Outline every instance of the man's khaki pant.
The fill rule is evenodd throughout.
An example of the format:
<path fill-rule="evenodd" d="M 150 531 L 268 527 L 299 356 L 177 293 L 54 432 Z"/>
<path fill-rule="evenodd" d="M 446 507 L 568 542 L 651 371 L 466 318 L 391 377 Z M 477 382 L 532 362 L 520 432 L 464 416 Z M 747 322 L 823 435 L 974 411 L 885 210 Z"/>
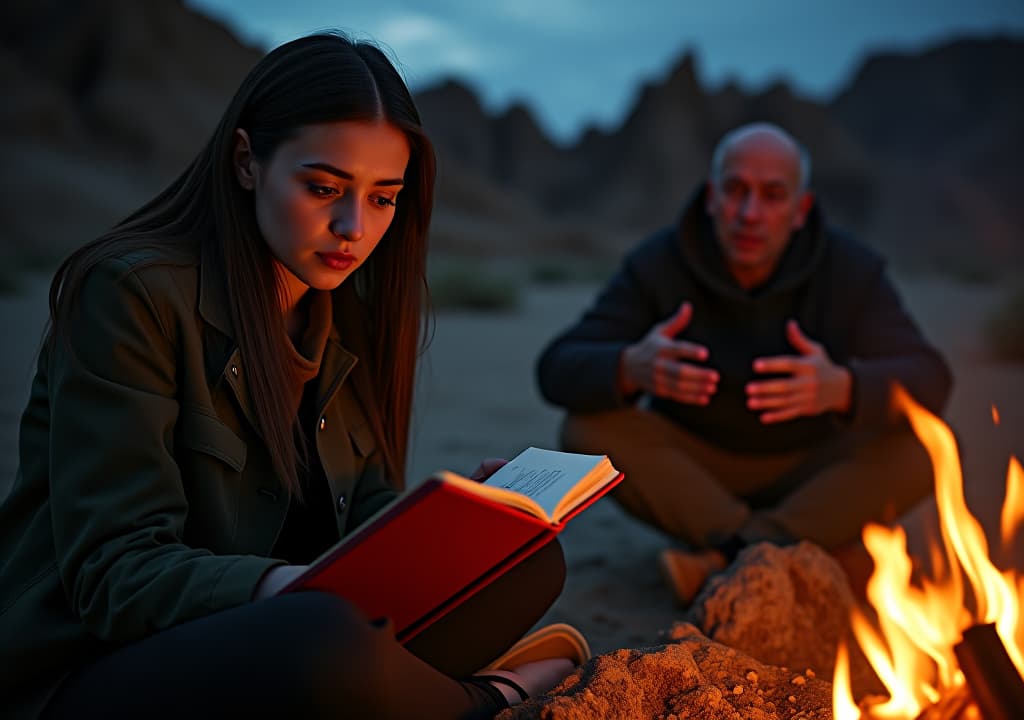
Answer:
<path fill-rule="evenodd" d="M 607 454 L 626 478 L 612 496 L 633 516 L 696 548 L 712 547 L 736 536 L 747 542 L 770 541 L 784 543 L 805 538 L 829 550 L 858 538 L 864 524 L 870 521 L 892 522 L 933 490 L 932 468 L 927 452 L 908 428 L 867 435 L 850 433 L 819 448 L 775 454 L 744 454 L 724 450 L 700 439 L 658 413 L 635 407 L 611 412 L 569 415 L 562 425 L 561 444 L 566 451 Z"/>

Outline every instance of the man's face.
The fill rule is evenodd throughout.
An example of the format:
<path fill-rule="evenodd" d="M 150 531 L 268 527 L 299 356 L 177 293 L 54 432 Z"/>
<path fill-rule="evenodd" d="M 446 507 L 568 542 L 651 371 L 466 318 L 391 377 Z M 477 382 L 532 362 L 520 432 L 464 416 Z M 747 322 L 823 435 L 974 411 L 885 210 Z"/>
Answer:
<path fill-rule="evenodd" d="M 769 132 L 750 133 L 734 141 L 725 154 L 719 176 L 709 181 L 706 208 L 713 221 L 716 236 L 730 271 L 742 287 L 752 288 L 766 281 L 774 271 L 790 240 L 792 232 L 802 227 L 813 201 L 810 193 L 800 190 L 799 152 L 783 139 Z"/>

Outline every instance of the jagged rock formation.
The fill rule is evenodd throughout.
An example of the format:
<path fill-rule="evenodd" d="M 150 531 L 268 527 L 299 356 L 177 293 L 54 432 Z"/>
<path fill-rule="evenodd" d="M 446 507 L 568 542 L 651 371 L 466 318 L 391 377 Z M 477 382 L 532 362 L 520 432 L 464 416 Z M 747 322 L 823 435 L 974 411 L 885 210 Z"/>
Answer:
<path fill-rule="evenodd" d="M 10 0 L 0 10 L 0 83 L 4 96 L 0 118 L 0 223 L 5 229 L 0 258 L 21 255 L 42 262 L 64 255 L 128 213 L 182 171 L 206 140 L 237 84 L 262 52 L 242 45 L 221 25 L 184 7 L 179 0 L 154 0 L 142 4 L 131 0 L 89 0 L 69 4 L 60 0 Z"/>
<path fill-rule="evenodd" d="M 886 234 L 894 245 L 918 248 L 928 244 L 932 256 L 943 265 L 971 269 L 1002 263 L 1019 265 L 1024 258 L 1024 208 L 1014 180 L 1024 156 L 1024 146 L 1017 137 L 1024 126 L 1024 85 L 1020 83 L 1019 68 L 1024 66 L 1024 42 L 1019 38 L 997 37 L 954 42 L 916 55 L 889 53 L 868 58 L 847 89 L 832 104 L 833 115 L 863 143 L 869 162 L 884 172 L 877 172 L 873 226 Z"/>
<path fill-rule="evenodd" d="M 1015 73 L 1024 63 L 1024 39 L 993 38 L 954 42 L 916 55 L 881 55 L 867 60 L 848 88 L 830 105 L 799 98 L 783 83 L 751 95 L 730 84 L 714 91 L 701 86 L 694 57 L 687 54 L 662 78 L 647 83 L 619 129 L 587 132 L 570 148 L 552 143 L 521 104 L 490 116 L 472 89 L 452 80 L 416 94 L 425 123 L 437 146 L 439 172 L 433 243 L 439 249 L 486 254 L 573 253 L 617 255 L 643 235 L 676 217 L 686 197 L 705 174 L 713 144 L 728 128 L 756 119 L 786 125 L 807 145 L 814 159 L 813 184 L 830 218 L 856 232 L 894 258 L 971 269 L 1010 268 L 1024 260 L 1024 206 L 1018 202 L 1014 175 L 1024 152 L 1016 137 L 1024 121 L 1024 95 Z M 6 101 L 0 108 L 0 220 L 6 231 L 0 259 L 19 257 L 51 262 L 122 217 L 179 173 L 203 144 L 238 82 L 261 53 L 240 43 L 222 25 L 187 8 L 181 0 L 87 0 L 69 5 L 58 0 L 13 0 L 0 6 L 0 82 Z"/>

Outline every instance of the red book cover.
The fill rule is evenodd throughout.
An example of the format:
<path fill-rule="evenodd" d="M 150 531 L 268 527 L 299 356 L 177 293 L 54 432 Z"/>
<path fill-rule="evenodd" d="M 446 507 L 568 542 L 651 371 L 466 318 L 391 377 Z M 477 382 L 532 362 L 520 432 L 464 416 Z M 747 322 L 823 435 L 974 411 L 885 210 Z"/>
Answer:
<path fill-rule="evenodd" d="M 282 591 L 323 590 L 346 598 L 371 618 L 389 616 L 401 643 L 408 640 L 549 541 L 573 517 L 619 483 L 623 476 L 612 469 L 614 476 L 568 512 L 559 522 L 552 522 L 478 493 L 474 482 L 450 482 L 442 476 L 430 478 L 402 496 L 312 564 L 308 571 Z"/>

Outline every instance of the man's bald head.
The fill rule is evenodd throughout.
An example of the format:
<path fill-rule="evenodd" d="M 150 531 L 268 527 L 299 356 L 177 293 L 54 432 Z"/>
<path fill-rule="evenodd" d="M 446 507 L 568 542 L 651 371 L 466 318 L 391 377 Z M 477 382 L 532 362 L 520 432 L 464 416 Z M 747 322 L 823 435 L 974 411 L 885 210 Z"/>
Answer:
<path fill-rule="evenodd" d="M 774 272 L 794 232 L 802 227 L 813 204 L 813 196 L 806 190 L 810 172 L 808 155 L 791 135 L 777 126 L 758 122 L 735 129 L 722 138 L 714 152 L 710 180 L 707 185 L 706 207 L 727 266 L 741 287 L 751 289 L 765 282 Z"/>
<path fill-rule="evenodd" d="M 730 154 L 748 144 L 775 145 L 780 152 L 791 156 L 797 171 L 797 189 L 802 192 L 808 189 L 811 173 L 811 163 L 809 153 L 793 136 L 779 126 L 764 121 L 741 126 L 730 131 L 720 139 L 713 152 L 710 171 L 711 181 L 718 184 L 727 160 Z"/>

